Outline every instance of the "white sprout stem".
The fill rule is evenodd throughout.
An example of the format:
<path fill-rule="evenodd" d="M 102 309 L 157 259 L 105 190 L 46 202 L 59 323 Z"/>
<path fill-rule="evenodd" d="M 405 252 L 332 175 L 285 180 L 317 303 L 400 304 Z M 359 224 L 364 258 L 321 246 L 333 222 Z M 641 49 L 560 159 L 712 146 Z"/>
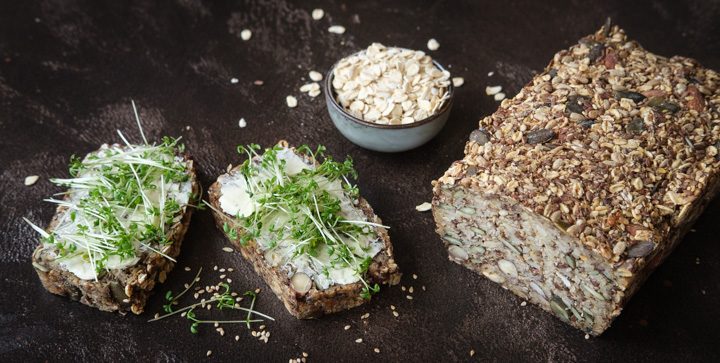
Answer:
<path fill-rule="evenodd" d="M 135 117 L 141 136 L 143 140 L 147 146 L 148 142 L 143 131 L 140 119 L 134 100 L 131 99 L 131 102 L 133 109 Z"/>
<path fill-rule="evenodd" d="M 30 220 L 24 217 L 23 218 L 23 219 L 26 223 L 30 225 L 30 227 L 40 234 L 42 237 L 47 238 L 51 235 L 45 231 L 45 230 L 31 222 Z"/>

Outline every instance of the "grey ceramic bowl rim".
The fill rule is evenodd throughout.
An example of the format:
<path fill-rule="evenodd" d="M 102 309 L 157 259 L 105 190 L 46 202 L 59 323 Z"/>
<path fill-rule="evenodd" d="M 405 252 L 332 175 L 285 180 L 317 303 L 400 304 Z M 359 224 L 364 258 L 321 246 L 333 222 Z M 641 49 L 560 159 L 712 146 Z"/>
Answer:
<path fill-rule="evenodd" d="M 448 98 L 444 103 L 441 108 L 430 116 L 415 122 L 407 124 L 393 125 L 379 124 L 361 119 L 354 116 L 348 112 L 339 104 L 335 98 L 335 93 L 332 85 L 333 73 L 335 68 L 342 59 L 364 52 L 366 50 L 362 50 L 342 58 L 335 63 L 330 69 L 326 75 L 325 83 L 325 98 L 330 101 L 329 104 L 337 110 L 341 112 L 344 116 L 354 122 L 365 126 L 382 129 L 407 129 L 420 126 L 425 124 L 430 123 L 438 118 L 450 108 L 453 102 L 454 94 L 454 89 L 451 80 L 447 88 Z M 433 59 L 433 64 L 442 71 L 447 71 L 440 63 Z"/>

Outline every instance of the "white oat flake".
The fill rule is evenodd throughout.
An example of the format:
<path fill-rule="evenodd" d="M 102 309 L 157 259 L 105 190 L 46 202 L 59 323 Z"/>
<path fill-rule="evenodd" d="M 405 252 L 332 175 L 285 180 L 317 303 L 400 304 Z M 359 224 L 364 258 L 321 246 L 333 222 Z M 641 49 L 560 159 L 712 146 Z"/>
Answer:
<path fill-rule="evenodd" d="M 252 36 L 252 31 L 248 29 L 245 29 L 241 31 L 240 36 L 243 41 L 248 41 Z"/>
<path fill-rule="evenodd" d="M 333 25 L 328 28 L 328 32 L 336 34 L 344 34 L 346 30 L 344 26 L 337 25 Z"/>
<path fill-rule="evenodd" d="M 431 203 L 427 202 L 425 202 L 421 204 L 416 206 L 415 209 L 420 212 L 423 212 L 431 210 L 432 206 Z"/>
<path fill-rule="evenodd" d="M 497 101 L 501 101 L 506 98 L 506 97 L 505 93 L 501 92 L 494 94 L 494 100 Z"/>
<path fill-rule="evenodd" d="M 502 86 L 498 86 L 487 86 L 485 90 L 486 94 L 490 96 L 492 96 L 501 92 L 502 90 Z"/>
<path fill-rule="evenodd" d="M 317 82 L 321 81 L 323 79 L 323 75 L 319 72 L 312 70 L 307 74 L 312 81 Z"/>
<path fill-rule="evenodd" d="M 314 20 L 319 20 L 323 18 L 324 16 L 324 10 L 319 8 L 315 8 L 317 9 L 313 9 L 311 15 Z"/>

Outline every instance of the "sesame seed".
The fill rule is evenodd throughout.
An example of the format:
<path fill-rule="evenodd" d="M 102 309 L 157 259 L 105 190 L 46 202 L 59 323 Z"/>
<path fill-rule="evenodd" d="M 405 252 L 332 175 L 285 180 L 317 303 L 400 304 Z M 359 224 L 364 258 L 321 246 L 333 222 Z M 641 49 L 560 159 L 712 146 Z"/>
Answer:
<path fill-rule="evenodd" d="M 585 334 L 584 338 L 586 339 L 586 340 L 590 338 L 589 334 Z"/>
<path fill-rule="evenodd" d="M 346 30 L 345 27 L 338 25 L 333 25 L 328 28 L 328 32 L 336 34 L 341 34 L 345 33 Z"/>
<path fill-rule="evenodd" d="M 406 291 L 406 287 L 405 286 L 401 286 L 401 290 L 404 291 Z"/>
<path fill-rule="evenodd" d="M 226 280 L 228 284 L 231 283 L 232 283 L 232 279 L 228 278 Z"/>
<path fill-rule="evenodd" d="M 359 338 L 354 341 L 357 343 L 362 343 L 363 339 L 361 338 Z"/>
<path fill-rule="evenodd" d="M 245 41 L 249 40 L 252 36 L 252 31 L 248 29 L 245 29 L 241 31 L 240 36 L 243 41 Z"/>
<path fill-rule="evenodd" d="M 212 353 L 211 349 L 210 351 L 209 349 L 206 354 L 206 356 L 208 356 L 209 357 Z"/>
<path fill-rule="evenodd" d="M 418 277 L 417 274 L 413 274 L 412 277 L 413 279 L 417 280 Z"/>
<path fill-rule="evenodd" d="M 191 268 L 189 267 L 185 267 L 184 270 L 187 271 L 191 271 Z"/>
<path fill-rule="evenodd" d="M 306 358 L 309 356 L 308 353 L 304 352 L 302 352 L 302 356 Z"/>
<path fill-rule="evenodd" d="M 217 271 L 218 270 L 218 266 L 216 264 L 213 268 L 213 270 Z"/>
<path fill-rule="evenodd" d="M 361 319 L 366 319 L 371 315 L 368 313 L 364 314 L 361 316 Z"/>
<path fill-rule="evenodd" d="M 436 39 L 432 38 L 428 40 L 427 44 L 427 48 L 432 51 L 439 49 L 440 45 L 438 41 Z"/>
<path fill-rule="evenodd" d="M 412 300 L 414 298 L 410 295 L 406 295 L 406 297 L 408 300 Z"/>
<path fill-rule="evenodd" d="M 224 274 L 220 275 L 220 279 L 224 279 L 226 276 L 227 275 Z"/>
<path fill-rule="evenodd" d="M 344 330 L 348 330 L 352 327 L 350 325 L 346 325 L 344 328 Z"/>
<path fill-rule="evenodd" d="M 238 124 L 240 125 L 238 126 L 242 128 L 246 126 L 246 123 L 244 119 L 241 119 Z M 222 250 L 229 253 L 233 252 L 233 249 L 230 247 L 223 247 Z"/>
<path fill-rule="evenodd" d="M 235 270 L 232 268 L 228 268 L 227 270 L 228 272 L 232 272 Z"/>
<path fill-rule="evenodd" d="M 469 353 L 470 357 L 473 357 L 475 353 L 474 349 L 471 349 Z"/>
<path fill-rule="evenodd" d="M 261 291 L 260 287 L 259 289 L 258 287 L 254 292 L 257 294 L 259 294 Z"/>
<path fill-rule="evenodd" d="M 286 103 L 288 107 L 293 108 L 297 107 L 298 102 L 296 98 L 293 96 L 287 96 L 286 99 Z"/>
<path fill-rule="evenodd" d="M 239 82 L 239 80 L 238 79 L 233 77 L 234 78 L 231 78 L 230 82 L 233 84 L 235 84 Z"/>
<path fill-rule="evenodd" d="M 526 306 L 527 304 L 527 302 L 526 301 L 522 301 L 520 305 L 521 306 Z"/>
<path fill-rule="evenodd" d="M 414 292 L 414 288 L 412 287 L 413 286 L 409 287 L 408 292 L 412 294 Z"/>
<path fill-rule="evenodd" d="M 375 349 L 374 347 L 374 352 L 376 353 L 380 353 L 380 349 L 376 347 Z"/>
<path fill-rule="evenodd" d="M 400 314 L 396 311 L 394 311 L 392 312 L 395 317 L 398 317 L 399 315 Z"/>
<path fill-rule="evenodd" d="M 324 10 L 322 9 L 317 8 L 313 10 L 312 11 L 311 15 L 314 20 L 319 20 L 323 18 L 324 14 Z"/>
<path fill-rule="evenodd" d="M 424 291 L 426 291 L 426 288 L 423 284 L 422 289 Z"/>
<path fill-rule="evenodd" d="M 260 80 L 256 80 L 252 83 L 257 86 L 262 86 L 264 83 L 264 81 Z"/>
<path fill-rule="evenodd" d="M 236 335 L 235 338 L 236 341 L 239 341 L 240 338 L 239 335 Z"/>
<path fill-rule="evenodd" d="M 397 308 L 393 305 L 390 305 L 391 310 L 395 310 Z"/>

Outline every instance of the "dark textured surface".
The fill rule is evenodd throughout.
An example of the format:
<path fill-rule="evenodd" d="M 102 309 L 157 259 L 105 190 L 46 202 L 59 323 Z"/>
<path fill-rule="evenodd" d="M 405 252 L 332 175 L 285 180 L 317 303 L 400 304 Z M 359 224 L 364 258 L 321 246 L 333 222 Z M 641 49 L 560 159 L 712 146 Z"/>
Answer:
<path fill-rule="evenodd" d="M 520 307 L 520 299 L 448 260 L 428 214 L 416 213 L 414 206 L 430 199 L 430 182 L 462 155 L 463 143 L 480 118 L 493 112 L 498 105 L 483 93 L 485 86 L 501 84 L 511 96 L 559 50 L 596 29 L 609 15 L 647 49 L 663 55 L 677 54 L 694 57 L 709 68 L 720 69 L 720 6 L 717 1 L 607 1 L 589 4 L 578 1 L 406 2 L 319 3 L 168 1 L 47 1 L 0 1 L 0 355 L 2 360 L 127 360 L 136 356 L 149 361 L 199 361 L 212 349 L 212 360 L 285 361 L 306 351 L 314 361 L 403 360 L 436 357 L 445 360 L 468 360 L 471 348 L 481 360 L 585 361 L 590 360 L 639 361 L 720 361 L 720 281 L 720 253 L 718 246 L 720 203 L 716 199 L 673 255 L 655 272 L 610 329 L 601 338 L 585 340 L 583 335 L 532 306 Z M 257 306 L 278 319 L 267 327 L 273 333 L 267 345 L 256 340 L 241 326 L 228 326 L 222 338 L 210 327 L 193 336 L 183 318 L 149 323 L 145 321 L 162 306 L 161 293 L 152 298 L 143 316 L 122 316 L 101 312 L 45 292 L 28 262 L 37 238 L 21 217 L 45 224 L 54 210 L 41 200 L 58 190 L 46 178 L 65 175 L 68 156 L 90 152 L 103 142 L 118 141 L 115 129 L 122 129 L 134 140 L 140 140 L 131 116 L 130 97 L 139 103 L 147 137 L 182 136 L 197 162 L 202 183 L 207 187 L 228 163 L 239 161 L 235 145 L 253 142 L 268 145 L 283 137 L 294 144 L 326 144 L 331 154 L 355 158 L 361 190 L 390 229 L 399 265 L 405 274 L 402 284 L 415 287 L 414 300 L 407 300 L 400 288 L 383 289 L 373 302 L 355 310 L 314 321 L 298 321 L 287 314 L 278 299 L 263 292 Z M 375 41 L 424 50 L 428 38 L 437 37 L 442 47 L 431 55 L 467 81 L 457 90 L 454 109 L 446 128 L 431 143 L 411 152 L 389 155 L 365 151 L 346 141 L 331 125 L 321 96 L 312 100 L 297 91 L 310 68 L 323 72 L 339 58 Z M 248 264 L 220 249 L 228 245 L 207 211 L 195 214 L 180 257 L 180 267 L 235 266 L 230 276 L 237 290 L 264 286 Z M 181 288 L 193 275 L 178 267 L 159 291 Z M 330 24 L 343 24 L 348 30 L 342 37 L 325 31 Z M 313 22 L 308 13 L 314 7 L 323 7 L 326 18 Z M 289 94 L 297 95 L 301 105 L 288 110 L 283 99 Z M 23 178 L 36 173 L 42 177 L 35 186 L 24 187 Z M 244 27 L 253 29 L 253 38 L 245 43 L 237 36 Z M 241 130 L 236 123 L 243 116 L 249 125 Z M 396 320 L 390 312 L 391 303 L 401 314 Z M 256 78 L 266 82 L 262 87 L 251 84 Z"/>

